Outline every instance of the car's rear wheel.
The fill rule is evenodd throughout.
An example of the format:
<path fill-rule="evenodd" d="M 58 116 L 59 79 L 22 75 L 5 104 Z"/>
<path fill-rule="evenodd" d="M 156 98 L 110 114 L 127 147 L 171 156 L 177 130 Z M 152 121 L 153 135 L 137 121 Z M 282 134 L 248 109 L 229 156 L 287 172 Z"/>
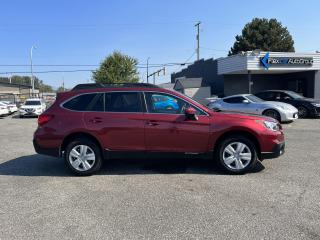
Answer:
<path fill-rule="evenodd" d="M 307 108 L 306 108 L 303 106 L 299 106 L 298 109 L 298 114 L 299 118 L 304 118 L 308 116 L 308 112 Z"/>
<path fill-rule="evenodd" d="M 217 148 L 215 156 L 223 170 L 229 173 L 238 174 L 242 174 L 248 172 L 257 162 L 257 150 L 255 144 L 249 139 L 245 137 L 241 136 L 233 136 L 227 138 L 220 143 Z"/>
<path fill-rule="evenodd" d="M 101 152 L 98 146 L 92 141 L 88 139 L 84 138 L 80 138 L 72 141 L 67 145 L 65 153 L 65 161 L 70 170 L 77 175 L 87 176 L 92 174 L 100 170 L 102 163 L 102 157 Z"/>
<path fill-rule="evenodd" d="M 271 110 L 267 110 L 262 114 L 264 115 L 275 119 L 279 121 L 280 123 L 281 121 L 281 117 L 279 113 L 275 110 L 269 109 Z"/>

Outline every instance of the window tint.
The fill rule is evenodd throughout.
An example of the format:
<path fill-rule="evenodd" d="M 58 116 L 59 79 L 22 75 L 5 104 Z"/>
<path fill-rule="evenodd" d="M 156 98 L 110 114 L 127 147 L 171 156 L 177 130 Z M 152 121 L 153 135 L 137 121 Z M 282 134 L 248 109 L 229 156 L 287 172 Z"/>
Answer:
<path fill-rule="evenodd" d="M 41 105 L 41 102 L 39 101 L 34 101 L 30 100 L 32 101 L 26 101 L 25 105 Z"/>
<path fill-rule="evenodd" d="M 147 108 L 148 112 L 153 113 L 158 113 L 179 114 L 183 114 L 186 108 L 190 107 L 191 105 L 187 102 L 176 97 L 174 97 L 170 95 L 159 93 L 150 93 L 146 92 Z M 202 115 L 204 114 L 197 109 L 195 110 L 197 110 L 196 114 L 198 115 Z"/>
<path fill-rule="evenodd" d="M 246 100 L 242 97 L 231 97 L 233 98 L 224 99 L 223 101 L 227 103 L 243 103 L 243 100 Z"/>
<path fill-rule="evenodd" d="M 280 98 L 280 100 L 291 100 L 292 98 L 292 97 L 285 93 L 281 93 Z"/>
<path fill-rule="evenodd" d="M 106 93 L 105 101 L 106 107 L 105 106 L 106 111 L 111 112 L 142 112 L 142 107 L 141 102 L 140 93 L 136 92 L 114 92 L 110 93 Z"/>
<path fill-rule="evenodd" d="M 80 111 L 102 111 L 104 110 L 103 99 L 103 94 L 100 94 L 95 93 L 91 94 L 84 94 L 76 97 L 70 100 L 63 105 L 63 107 L 64 107 L 71 110 Z"/>
<path fill-rule="evenodd" d="M 261 92 L 263 93 L 259 93 L 255 95 L 264 100 L 274 100 L 274 98 L 275 96 L 273 92 Z"/>
<path fill-rule="evenodd" d="M 96 94 L 96 95 L 92 100 L 88 106 L 86 110 L 89 111 L 93 111 L 100 112 L 104 111 L 104 94 L 102 93 L 98 94 Z"/>

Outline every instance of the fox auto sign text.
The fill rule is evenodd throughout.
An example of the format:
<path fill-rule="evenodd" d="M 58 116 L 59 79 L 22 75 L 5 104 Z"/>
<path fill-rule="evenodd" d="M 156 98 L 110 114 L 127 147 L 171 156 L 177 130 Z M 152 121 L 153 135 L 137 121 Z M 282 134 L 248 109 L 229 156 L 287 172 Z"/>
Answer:
<path fill-rule="evenodd" d="M 270 57 L 268 52 L 266 55 L 262 58 L 260 60 L 261 64 L 267 69 L 271 66 L 273 65 L 276 66 L 312 66 L 313 64 L 313 58 L 311 57 Z"/>

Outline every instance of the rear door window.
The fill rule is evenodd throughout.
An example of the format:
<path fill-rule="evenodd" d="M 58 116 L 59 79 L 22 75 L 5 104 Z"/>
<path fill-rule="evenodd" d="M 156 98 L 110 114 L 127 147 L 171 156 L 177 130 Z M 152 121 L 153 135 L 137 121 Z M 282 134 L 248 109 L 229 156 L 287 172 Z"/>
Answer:
<path fill-rule="evenodd" d="M 83 94 L 79 96 L 75 97 L 63 104 L 63 107 L 74 111 L 104 111 L 104 94 L 102 93 L 94 93 L 90 94 Z"/>
<path fill-rule="evenodd" d="M 110 112 L 132 112 L 130 113 L 138 112 L 142 112 L 142 107 L 141 94 L 138 92 L 113 92 L 109 93 L 105 93 L 105 111 Z"/>

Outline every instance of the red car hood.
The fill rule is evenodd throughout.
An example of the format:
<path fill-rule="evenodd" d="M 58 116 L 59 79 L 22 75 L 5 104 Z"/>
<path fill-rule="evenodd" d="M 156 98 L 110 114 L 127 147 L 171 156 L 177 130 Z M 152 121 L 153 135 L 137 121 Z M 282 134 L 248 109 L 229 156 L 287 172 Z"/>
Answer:
<path fill-rule="evenodd" d="M 240 119 L 253 120 L 264 120 L 276 122 L 278 121 L 274 119 L 269 117 L 259 115 L 251 114 L 247 114 L 232 112 L 223 111 L 218 112 L 212 111 L 211 112 L 213 116 L 218 115 L 219 117 L 232 118 Z"/>

